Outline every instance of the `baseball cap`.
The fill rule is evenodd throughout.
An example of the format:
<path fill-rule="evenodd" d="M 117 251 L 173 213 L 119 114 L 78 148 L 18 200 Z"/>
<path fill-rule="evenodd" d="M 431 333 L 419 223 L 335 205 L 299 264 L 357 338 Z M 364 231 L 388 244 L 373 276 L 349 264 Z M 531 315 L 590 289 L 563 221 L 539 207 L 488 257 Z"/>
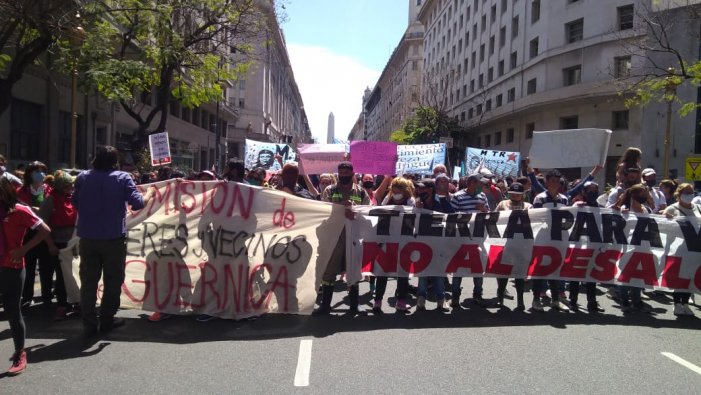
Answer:
<path fill-rule="evenodd" d="M 524 192 L 524 188 L 522 184 L 518 182 L 515 182 L 511 184 L 508 189 L 508 193 L 513 194 L 523 194 Z"/>
<path fill-rule="evenodd" d="M 652 175 L 656 175 L 656 171 L 652 168 L 645 168 L 642 172 L 642 176 L 645 177 Z"/>

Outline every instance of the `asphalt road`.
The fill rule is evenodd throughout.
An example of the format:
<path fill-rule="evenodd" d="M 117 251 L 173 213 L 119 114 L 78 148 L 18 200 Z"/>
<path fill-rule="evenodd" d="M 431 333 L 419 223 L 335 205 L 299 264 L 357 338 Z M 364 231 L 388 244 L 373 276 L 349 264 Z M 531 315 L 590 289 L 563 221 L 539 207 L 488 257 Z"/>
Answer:
<path fill-rule="evenodd" d="M 398 316 L 386 303 L 383 315 L 345 316 L 344 292 L 336 292 L 334 302 L 339 310 L 329 317 L 269 315 L 254 321 L 219 320 L 197 324 L 192 317 L 178 317 L 154 324 L 145 321 L 146 312 L 132 310 L 119 312 L 128 324 L 94 340 L 83 340 L 79 320 L 51 322 L 51 313 L 38 304 L 27 311 L 29 367 L 20 377 L 0 377 L 0 393 L 30 392 L 34 394 L 87 393 L 234 393 L 238 394 L 305 393 L 365 393 L 382 394 L 415 393 L 577 393 L 700 394 L 701 381 L 701 318 L 676 318 L 672 313 L 671 295 L 649 294 L 654 314 L 623 314 L 607 296 L 599 295 L 605 314 L 547 312 L 521 313 L 478 306 L 468 299 L 460 310 L 440 314 L 429 301 L 427 311 Z M 0 355 L 10 356 L 13 348 L 7 321 L 0 321 Z M 485 297 L 495 295 L 496 281 L 485 279 Z M 464 294 L 471 294 L 471 281 L 464 281 Z M 701 317 L 701 308 L 692 306 L 697 317 Z M 394 282 L 390 281 L 387 294 L 392 295 Z M 361 292 L 368 291 L 368 284 L 361 284 Z M 508 307 L 515 308 L 515 301 L 507 301 Z"/>

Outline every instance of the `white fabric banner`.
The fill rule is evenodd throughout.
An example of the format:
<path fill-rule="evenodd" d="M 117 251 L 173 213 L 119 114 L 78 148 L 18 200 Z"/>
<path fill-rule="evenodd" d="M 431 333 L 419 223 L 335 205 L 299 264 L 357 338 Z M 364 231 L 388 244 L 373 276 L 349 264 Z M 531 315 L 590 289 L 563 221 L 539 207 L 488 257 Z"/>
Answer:
<path fill-rule="evenodd" d="M 574 280 L 627 285 L 647 288 L 658 287 L 701 293 L 701 219 L 685 217 L 674 221 L 661 216 L 624 214 L 596 208 L 537 209 L 526 211 L 509 211 L 473 214 L 444 214 L 402 206 L 358 207 L 356 220 L 351 225 L 351 253 L 349 273 L 398 276 L 444 276 L 451 274 L 463 277 L 475 276 Z"/>
<path fill-rule="evenodd" d="M 586 129 L 579 129 L 544 131 L 534 132 L 529 156 L 530 160 L 530 166 L 536 168 L 558 168 L 591 167 L 598 164 L 604 166 L 607 155 L 612 130 L 588 128 Z"/>
<path fill-rule="evenodd" d="M 271 312 L 308 314 L 312 312 L 323 272 L 345 222 L 343 206 L 303 199 L 277 191 L 235 183 L 186 181 L 172 181 L 154 184 L 159 191 L 143 210 L 131 213 L 127 221 L 128 230 L 126 276 L 122 289 L 121 306 L 177 314 L 191 312 L 208 314 L 220 317 L 239 319 Z M 74 273 L 64 276 L 70 303 L 79 301 L 78 248 L 79 240 L 75 239 L 61 252 L 63 273 Z"/>

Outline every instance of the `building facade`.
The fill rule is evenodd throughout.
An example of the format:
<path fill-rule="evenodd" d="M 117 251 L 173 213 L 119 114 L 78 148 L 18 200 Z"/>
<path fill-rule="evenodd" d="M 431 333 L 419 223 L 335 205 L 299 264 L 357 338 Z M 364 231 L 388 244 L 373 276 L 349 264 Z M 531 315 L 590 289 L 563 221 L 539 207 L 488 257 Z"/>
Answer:
<path fill-rule="evenodd" d="M 364 136 L 365 140 L 388 141 L 392 132 L 400 128 L 408 117 L 413 116 L 420 103 L 420 97 L 423 67 L 423 44 L 424 30 L 423 25 L 415 18 L 422 5 L 422 0 L 410 0 L 409 15 L 410 22 L 398 45 L 393 52 L 363 108 L 365 115 L 365 132 Z"/>
<path fill-rule="evenodd" d="M 468 132 L 460 136 L 457 145 L 521 152 L 524 157 L 528 155 L 534 131 L 585 128 L 613 129 L 606 166 L 606 180 L 612 180 L 615 163 L 628 146 L 637 146 L 643 150 L 643 166 L 653 166 L 661 173 L 666 104 L 651 103 L 644 108 L 625 106 L 625 96 L 618 95 L 621 90 L 614 82 L 624 79 L 643 66 L 645 60 L 632 55 L 628 45 L 646 34 L 637 28 L 641 11 L 653 9 L 650 0 L 613 0 L 602 2 L 591 0 L 428 0 L 420 11 L 419 18 L 426 28 L 424 43 L 425 85 L 433 84 L 433 90 L 425 88 L 421 99 L 429 101 L 431 92 L 442 92 L 437 99 L 449 115 L 460 120 Z M 672 176 L 683 176 L 684 158 L 695 151 L 696 115 L 682 118 L 673 115 L 673 155 L 670 165 Z M 690 59 L 699 59 L 698 19 L 678 28 L 675 40 Z M 684 100 L 698 100 L 693 89 L 681 89 L 676 93 Z M 590 169 L 571 169 L 569 176 L 578 177 Z"/>

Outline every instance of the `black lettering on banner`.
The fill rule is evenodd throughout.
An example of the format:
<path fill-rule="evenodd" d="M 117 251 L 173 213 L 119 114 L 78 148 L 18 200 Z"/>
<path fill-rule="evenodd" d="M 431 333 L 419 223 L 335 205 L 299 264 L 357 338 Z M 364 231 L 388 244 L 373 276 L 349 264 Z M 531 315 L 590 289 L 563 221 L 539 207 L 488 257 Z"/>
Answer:
<path fill-rule="evenodd" d="M 402 217 L 401 225 L 402 223 L 401 231 L 401 235 L 408 236 L 414 236 L 414 226 L 416 214 L 410 213 L 404 213 Z"/>
<path fill-rule="evenodd" d="M 478 155 L 481 156 L 487 156 L 489 153 L 489 151 L 485 150 L 481 150 L 480 154 Z"/>
<path fill-rule="evenodd" d="M 377 235 L 389 235 L 390 221 L 392 217 L 400 215 L 399 211 L 394 210 L 382 209 L 373 209 L 369 211 L 368 215 L 378 217 L 378 222 L 376 228 Z"/>
<path fill-rule="evenodd" d="M 131 257 L 135 257 L 144 256 L 146 255 L 140 255 L 137 253 L 132 253 L 130 252 L 131 248 L 130 249 L 130 244 L 140 244 L 140 240 L 138 238 L 128 237 L 133 233 L 137 233 L 141 231 L 141 227 L 134 227 L 132 228 L 127 230 L 127 236 L 126 240 L 127 248 L 127 256 Z M 143 254 L 143 248 L 141 251 L 142 251 Z"/>
<path fill-rule="evenodd" d="M 484 237 L 484 233 L 485 227 L 490 238 L 502 238 L 497 227 L 498 217 L 499 219 L 500 212 L 490 212 L 488 213 L 477 213 L 475 217 L 475 226 L 473 232 L 474 236 L 480 238 Z"/>
<path fill-rule="evenodd" d="M 627 238 L 624 231 L 626 224 L 625 218 L 618 214 L 601 214 L 602 224 L 603 242 L 606 243 L 613 244 L 615 236 L 615 244 L 628 245 Z"/>
<path fill-rule="evenodd" d="M 550 210 L 551 216 L 551 240 L 562 241 L 562 231 L 567 231 L 573 226 L 574 222 L 574 218 L 573 214 L 568 211 L 562 210 Z"/>
<path fill-rule="evenodd" d="M 280 145 L 276 145 L 276 154 L 282 156 L 283 159 L 287 159 L 289 155 L 289 146 L 285 144 L 281 150 Z"/>
<path fill-rule="evenodd" d="M 243 237 L 244 241 L 242 242 L 241 243 L 241 247 L 237 249 L 234 249 L 233 254 L 234 252 L 234 257 L 238 257 L 243 253 L 247 251 L 247 247 L 245 243 L 245 241 L 248 237 L 254 235 L 250 235 L 245 231 L 239 231 L 233 239 L 233 243 L 234 247 L 237 245 L 237 240 L 242 237 Z"/>
<path fill-rule="evenodd" d="M 471 238 L 472 237 L 468 225 L 472 217 L 472 214 L 460 214 L 455 213 L 451 214 L 448 214 L 446 218 L 445 233 L 446 237 L 456 237 L 456 227 L 459 231 L 459 236 Z"/>
<path fill-rule="evenodd" d="M 602 241 L 596 221 L 593 213 L 584 211 L 578 211 L 577 214 L 575 224 L 572 232 L 569 238 L 569 241 L 578 242 L 583 235 L 587 236 L 590 242 L 600 242 Z"/>
<path fill-rule="evenodd" d="M 524 239 L 532 239 L 534 238 L 530 219 L 527 210 L 515 210 L 511 212 L 509 217 L 507 226 L 504 233 L 503 237 L 507 239 L 513 239 L 516 232 L 522 234 Z"/>
<path fill-rule="evenodd" d="M 441 214 L 421 214 L 419 217 L 419 225 L 418 234 L 422 236 L 434 236 L 441 237 L 443 234 L 443 225 L 442 225 L 445 215 Z"/>
<path fill-rule="evenodd" d="M 146 239 L 148 238 L 150 242 L 150 250 L 155 252 L 159 257 L 160 255 L 159 250 L 154 242 L 152 237 L 158 233 L 159 229 L 158 224 L 153 222 L 147 222 L 142 222 L 144 229 L 141 242 L 142 244 L 141 252 L 141 256 L 146 256 Z M 153 231 L 149 231 L 149 227 L 153 229 Z"/>
<path fill-rule="evenodd" d="M 678 223 L 683 235 L 687 249 L 692 252 L 701 252 L 701 232 L 697 232 L 694 228 L 690 221 L 686 220 L 677 220 L 676 222 Z"/>
<path fill-rule="evenodd" d="M 227 256 L 233 256 L 234 243 L 236 232 L 229 231 L 220 227 L 218 234 L 219 234 L 219 243 L 218 255 Z M 227 247 L 230 245 L 230 251 Z"/>
<path fill-rule="evenodd" d="M 272 245 L 271 253 L 271 257 L 274 259 L 278 259 L 279 258 L 286 253 L 289 247 L 289 245 L 291 241 L 291 237 L 289 236 L 284 236 L 278 240 L 274 245 Z M 276 251 L 281 244 L 282 243 L 284 243 L 284 249 L 282 249 L 282 252 L 276 252 Z"/>
<path fill-rule="evenodd" d="M 302 235 L 298 235 L 293 238 L 290 244 L 290 248 L 287 253 L 287 259 L 290 264 L 294 264 L 302 258 L 302 250 L 298 243 L 306 243 L 306 236 Z M 296 255 L 293 255 L 294 251 L 292 250 L 296 250 Z"/>
<path fill-rule="evenodd" d="M 184 245 L 184 252 L 181 252 L 180 248 L 174 249 L 175 254 L 181 259 L 187 255 L 189 251 L 188 236 L 188 229 L 186 224 L 179 224 L 176 229 L 175 234 L 175 239 Z"/>
<path fill-rule="evenodd" d="M 169 237 L 165 237 L 166 230 L 171 230 L 169 229 L 175 230 L 177 226 L 168 224 L 160 224 L 160 232 L 161 234 L 159 251 L 157 251 L 158 255 L 162 257 L 165 256 L 174 256 L 177 254 L 174 252 L 172 252 L 172 249 L 168 248 L 168 244 L 173 240 Z"/>
<path fill-rule="evenodd" d="M 638 217 L 635 229 L 631 238 L 631 245 L 640 245 L 643 240 L 649 241 L 651 247 L 656 247 L 663 248 L 657 223 L 653 218 L 647 217 Z"/>

